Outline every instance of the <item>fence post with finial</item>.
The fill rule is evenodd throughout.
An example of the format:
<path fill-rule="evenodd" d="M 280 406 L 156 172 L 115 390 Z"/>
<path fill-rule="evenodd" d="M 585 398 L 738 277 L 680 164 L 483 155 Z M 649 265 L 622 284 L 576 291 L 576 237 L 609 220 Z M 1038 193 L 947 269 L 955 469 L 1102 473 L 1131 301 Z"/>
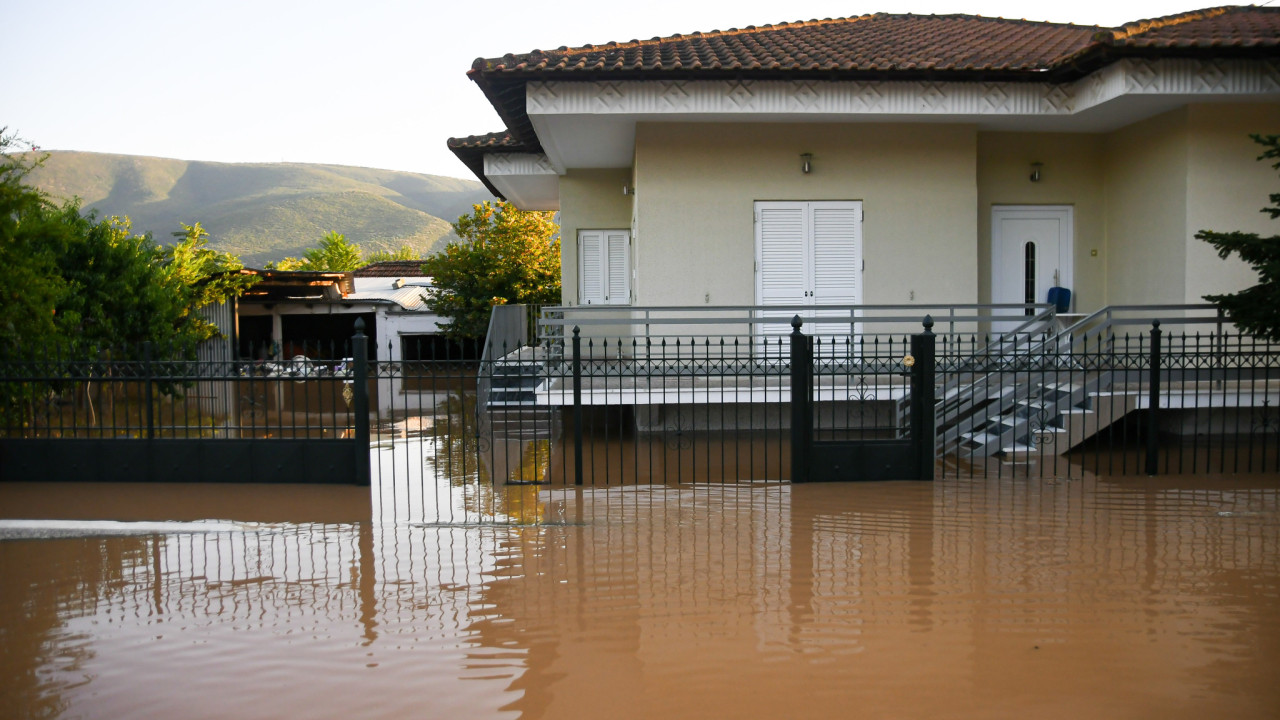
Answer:
<path fill-rule="evenodd" d="M 936 457 L 936 390 L 935 385 L 936 363 L 936 336 L 933 332 L 934 321 L 930 314 L 923 318 L 923 332 L 911 335 L 911 381 L 910 430 L 912 442 L 915 448 L 917 468 L 916 479 L 934 480 Z"/>
<path fill-rule="evenodd" d="M 364 334 L 365 324 L 363 318 L 356 318 L 354 325 L 354 335 L 352 339 L 353 353 L 353 414 L 356 460 L 356 485 L 371 486 L 370 458 L 370 427 L 368 381 L 368 337 Z"/>

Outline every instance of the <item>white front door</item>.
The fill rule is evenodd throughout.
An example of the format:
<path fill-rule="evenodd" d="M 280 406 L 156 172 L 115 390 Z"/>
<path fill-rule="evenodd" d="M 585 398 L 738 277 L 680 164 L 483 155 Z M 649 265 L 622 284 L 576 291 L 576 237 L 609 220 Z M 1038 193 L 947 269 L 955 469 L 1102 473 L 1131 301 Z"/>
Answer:
<path fill-rule="evenodd" d="M 756 279 L 756 299 L 759 306 L 782 305 L 803 306 L 852 305 L 861 303 L 862 205 L 860 201 L 761 201 L 755 203 Z M 823 323 L 813 328 L 805 328 L 806 333 L 826 336 L 826 342 L 856 333 L 856 328 L 849 323 Z M 790 332 L 789 320 L 797 311 L 787 310 L 771 313 L 765 310 L 766 318 L 775 315 L 786 322 L 760 327 L 762 334 L 782 334 Z M 815 307 L 815 315 L 834 314 L 848 315 L 848 311 L 824 311 Z"/>
<path fill-rule="evenodd" d="M 992 206 L 992 302 L 998 304 L 1026 304 L 1047 302 L 1050 287 L 1072 288 L 1072 271 L 1073 209 L 1068 206 Z M 1022 315 L 1033 314 L 1030 310 L 1006 310 L 1002 314 Z M 1016 322 L 1000 323 L 1006 330 L 1016 326 Z"/>

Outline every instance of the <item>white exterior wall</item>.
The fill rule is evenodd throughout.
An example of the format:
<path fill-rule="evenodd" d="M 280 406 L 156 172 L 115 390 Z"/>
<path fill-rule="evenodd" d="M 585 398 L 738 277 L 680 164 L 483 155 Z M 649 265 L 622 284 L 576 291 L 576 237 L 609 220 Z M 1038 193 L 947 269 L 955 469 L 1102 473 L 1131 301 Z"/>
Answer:
<path fill-rule="evenodd" d="M 1186 109 L 1180 109 L 1128 126 L 1104 138 L 1104 188 L 1106 201 L 1107 261 L 1107 305 L 1144 304 L 1180 304 L 1186 297 L 1186 262 L 1187 202 L 1188 153 Z"/>
<path fill-rule="evenodd" d="M 1186 275 L 1184 303 L 1200 303 L 1205 294 L 1232 292 L 1257 284 L 1257 272 L 1236 257 L 1221 260 L 1212 246 L 1193 236 L 1201 230 L 1253 232 L 1263 236 L 1280 235 L 1280 223 L 1259 211 L 1270 204 L 1269 194 L 1280 191 L 1280 178 L 1270 161 L 1256 160 L 1263 148 L 1250 138 L 1248 134 L 1272 134 L 1280 132 L 1280 104 L 1206 104 L 1189 106 L 1187 119 L 1189 132 L 1186 236 Z"/>
<path fill-rule="evenodd" d="M 1204 294 L 1239 290 L 1257 283 L 1257 273 L 1236 258 L 1220 260 L 1211 246 L 1193 236 L 1202 229 L 1275 234 L 1280 228 L 1260 211 L 1277 185 L 1276 173 L 1267 163 L 1256 161 L 1261 148 L 1248 137 L 1249 133 L 1272 133 L 1280 129 L 1280 104 L 1194 104 L 1121 129 L 1105 138 L 1109 304 L 1202 303 Z"/>
<path fill-rule="evenodd" d="M 896 124 L 641 123 L 637 127 L 634 168 L 572 171 L 561 177 L 563 302 L 577 303 L 576 237 L 578 229 L 631 228 L 633 291 L 635 305 L 755 305 L 753 203 L 758 200 L 859 200 L 864 203 L 865 303 L 928 303 L 988 302 L 991 296 L 990 223 L 992 205 L 1067 205 L 1074 210 L 1074 293 L 1077 311 L 1088 312 L 1109 304 L 1200 303 L 1204 294 L 1242 289 L 1256 283 L 1256 274 L 1238 259 L 1220 260 L 1211 246 L 1193 237 L 1201 229 L 1277 234 L 1280 228 L 1260 211 L 1277 187 L 1276 171 L 1256 158 L 1261 149 L 1247 135 L 1280 129 L 1280 103 L 1190 105 L 1106 134 L 978 132 L 968 125 Z M 800 153 L 813 153 L 813 172 L 800 171 Z M 1031 162 L 1043 162 L 1041 182 L 1030 183 Z M 636 188 L 635 196 L 622 195 L 623 185 Z"/>
<path fill-rule="evenodd" d="M 630 228 L 632 224 L 632 196 L 622 194 L 623 186 L 633 186 L 631 169 L 576 169 L 568 172 L 559 178 L 561 251 L 562 305 L 576 305 L 578 294 L 577 236 L 579 230 L 592 230 Z"/>
<path fill-rule="evenodd" d="M 978 134 L 978 214 L 979 296 L 984 303 L 992 299 L 991 222 L 993 205 L 1066 205 L 1074 209 L 1073 226 L 1073 298 L 1076 312 L 1090 312 L 1106 305 L 1106 233 L 1102 159 L 1103 136 L 1088 134 L 983 132 Z M 1033 161 L 1043 163 L 1040 182 L 1030 181 Z"/>
<path fill-rule="evenodd" d="M 753 124 L 640 123 L 637 128 L 635 163 L 635 297 L 638 305 L 751 305 L 755 303 L 753 205 L 756 200 L 861 200 L 864 204 L 864 303 L 908 303 L 940 303 L 977 302 L 977 191 L 975 178 L 976 130 L 967 125 Z M 813 153 L 813 172 L 802 174 L 800 154 Z"/>

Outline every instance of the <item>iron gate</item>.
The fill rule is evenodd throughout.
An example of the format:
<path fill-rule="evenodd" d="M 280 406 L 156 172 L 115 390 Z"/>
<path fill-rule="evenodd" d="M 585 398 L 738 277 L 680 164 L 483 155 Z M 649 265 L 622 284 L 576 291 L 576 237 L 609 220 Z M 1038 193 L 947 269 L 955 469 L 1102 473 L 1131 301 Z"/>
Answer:
<path fill-rule="evenodd" d="M 871 347 L 853 337 L 821 344 L 823 339 L 801 333 L 802 320 L 797 315 L 792 321 L 791 347 L 791 376 L 792 482 L 908 480 L 933 480 L 935 459 L 934 404 L 935 339 L 932 317 L 926 316 L 923 322 L 924 331 L 901 343 L 875 341 Z M 882 408 L 887 405 L 893 422 L 885 426 L 880 419 L 883 411 L 873 411 L 868 426 L 866 408 L 873 406 Z M 842 424 L 839 407 L 846 408 Z"/>

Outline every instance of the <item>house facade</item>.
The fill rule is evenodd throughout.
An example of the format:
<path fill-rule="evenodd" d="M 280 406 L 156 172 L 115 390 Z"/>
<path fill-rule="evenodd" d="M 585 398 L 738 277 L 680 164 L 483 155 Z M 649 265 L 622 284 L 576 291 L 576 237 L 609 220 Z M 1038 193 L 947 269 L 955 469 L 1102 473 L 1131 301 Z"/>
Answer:
<path fill-rule="evenodd" d="M 370 361 L 383 361 L 411 368 L 422 362 L 463 359 L 465 353 L 441 333 L 441 318 L 426 305 L 432 289 L 431 278 L 421 275 L 421 261 L 390 261 L 372 264 L 351 272 L 250 270 L 263 278 L 235 303 L 236 330 L 231 335 L 242 359 L 281 363 L 288 370 L 302 355 L 308 362 L 333 367 L 348 354 L 356 320 L 363 319 Z M 378 408 L 385 415 L 421 409 L 420 404 L 437 400 L 407 387 L 405 373 L 379 373 L 374 392 Z"/>
<path fill-rule="evenodd" d="M 287 358 L 298 352 L 311 356 L 345 348 L 353 334 L 356 318 L 364 319 L 371 359 L 399 360 L 431 359 L 430 343 L 440 336 L 440 318 L 427 307 L 426 298 L 432 291 L 429 277 L 421 276 L 420 261 L 406 262 L 393 261 L 370 265 L 353 272 L 278 271 L 274 270 L 250 271 L 262 275 L 262 280 L 240 298 L 236 308 L 238 321 L 237 336 L 242 358 L 271 353 Z"/>
<path fill-rule="evenodd" d="M 1277 178 L 1248 134 L 1280 132 L 1280 10 L 1227 6 L 1108 28 L 962 16 L 876 15 L 735 29 L 475 60 L 470 73 L 507 127 L 497 133 L 449 140 L 450 148 L 492 191 L 524 209 L 558 209 L 561 214 L 564 305 L 699 306 L 1016 303 L 1045 302 L 1051 287 L 1071 290 L 1071 311 L 1088 312 L 1107 305 L 1201 302 L 1205 294 L 1237 290 L 1257 282 L 1249 266 L 1223 259 L 1193 235 L 1201 229 L 1273 232 L 1261 212 Z"/>

